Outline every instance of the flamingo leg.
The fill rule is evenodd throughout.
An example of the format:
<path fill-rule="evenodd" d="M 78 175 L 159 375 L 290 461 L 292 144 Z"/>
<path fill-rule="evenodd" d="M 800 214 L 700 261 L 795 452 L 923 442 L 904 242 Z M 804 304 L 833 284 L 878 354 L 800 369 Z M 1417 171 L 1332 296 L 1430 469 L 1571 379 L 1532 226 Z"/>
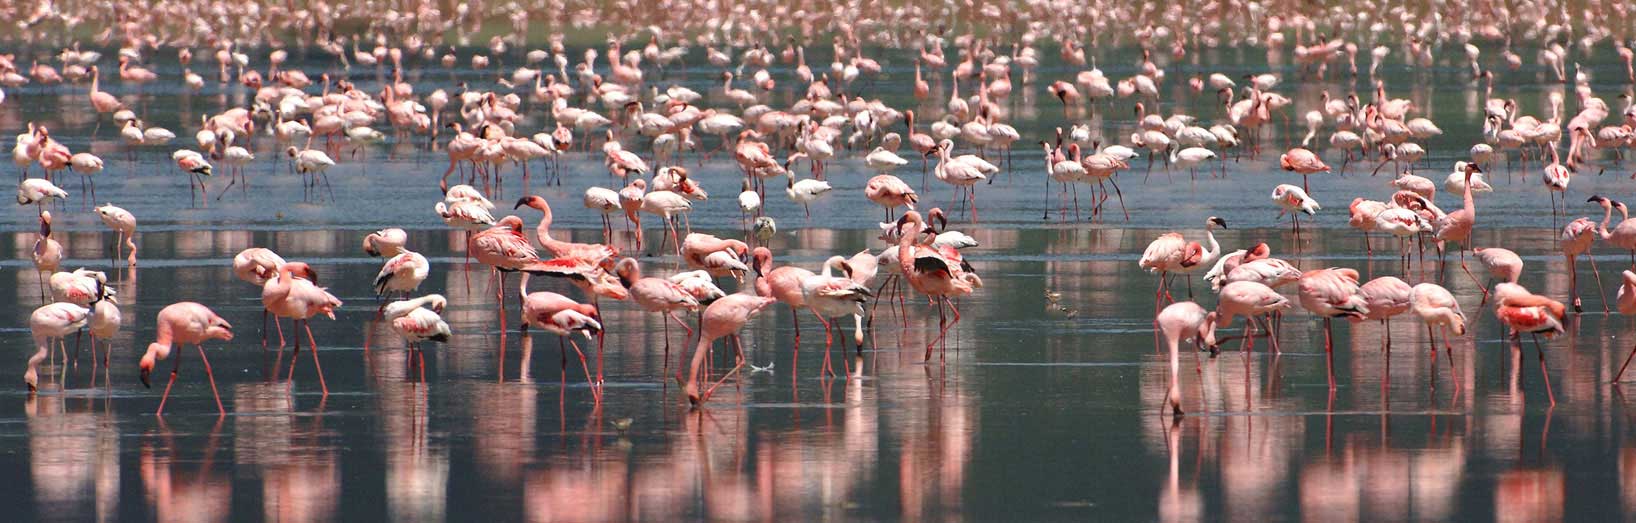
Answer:
<path fill-rule="evenodd" d="M 179 369 L 181 357 L 181 353 L 178 352 L 173 363 L 173 368 L 162 396 L 161 402 L 155 413 L 156 416 L 162 415 L 165 404 L 168 400 L 168 396 L 176 379 Z"/>
<path fill-rule="evenodd" d="M 595 403 L 600 404 L 601 400 L 600 390 L 596 385 L 592 378 L 587 360 L 583 352 L 578 346 L 576 342 L 570 338 L 567 341 L 575 350 L 586 376 L 587 382 L 591 389 Z"/>
<path fill-rule="evenodd" d="M 1336 387 L 1334 376 L 1333 361 L 1332 318 L 1324 317 L 1325 337 L 1326 367 L 1326 373 L 1330 390 L 1334 391 Z"/>
<path fill-rule="evenodd" d="M 1538 339 L 1538 335 L 1534 333 L 1533 337 L 1542 375 L 1548 394 L 1550 405 L 1554 407 L 1556 403 L 1549 378 L 1546 361 Z"/>
<path fill-rule="evenodd" d="M 212 389 L 213 396 L 216 402 L 218 409 L 220 415 L 225 415 L 225 410 L 221 402 L 216 384 L 213 377 L 213 371 L 206 355 L 201 345 L 195 345 L 198 351 L 207 373 L 207 377 Z"/>
<path fill-rule="evenodd" d="M 1627 356 L 1620 368 L 1620 369 L 1611 383 L 1617 384 L 1621 380 L 1622 376 L 1628 367 L 1633 357 L 1636 357 L 1636 346 L 1633 346 L 1632 350 Z"/>

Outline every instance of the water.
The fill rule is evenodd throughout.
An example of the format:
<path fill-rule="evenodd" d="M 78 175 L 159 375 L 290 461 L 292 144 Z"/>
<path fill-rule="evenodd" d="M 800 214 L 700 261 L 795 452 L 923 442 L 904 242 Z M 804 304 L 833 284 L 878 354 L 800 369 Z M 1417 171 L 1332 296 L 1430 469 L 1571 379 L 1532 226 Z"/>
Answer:
<path fill-rule="evenodd" d="M 116 339 L 111 368 L 49 364 L 43 393 L 30 397 L 20 385 L 0 391 L 0 474 L 18 480 L 0 496 L 20 520 L 272 519 L 793 520 L 1573 519 L 1616 519 L 1636 514 L 1627 401 L 1609 382 L 1636 333 L 1626 318 L 1606 315 L 1587 263 L 1579 265 L 1586 312 L 1545 346 L 1557 406 L 1548 407 L 1533 345 L 1514 350 L 1477 289 L 1452 263 L 1443 273 L 1473 322 L 1470 335 L 1452 340 L 1455 366 L 1428 358 L 1423 328 L 1407 317 L 1393 323 L 1393 360 L 1385 364 L 1379 324 L 1336 325 L 1337 391 L 1326 387 L 1322 324 L 1299 310 L 1283 319 L 1282 355 L 1239 353 L 1236 339 L 1196 371 L 1184 352 L 1184 419 L 1160 414 L 1167 376 L 1151 330 L 1155 277 L 1137 269 L 1136 256 L 1163 229 L 1201 238 L 1204 216 L 1221 215 L 1232 225 L 1217 236 L 1229 251 L 1263 241 L 1300 267 L 1349 266 L 1373 276 L 1400 272 L 1392 248 L 1378 238 L 1372 259 L 1344 218 L 1352 196 L 1386 197 L 1386 176 L 1369 177 L 1374 160 L 1311 181 L 1324 210 L 1297 243 L 1266 197 L 1273 185 L 1299 179 L 1276 169 L 1276 153 L 1305 132 L 1278 124 L 1257 160 L 1229 153 L 1226 180 L 1155 169 L 1145 184 L 1141 160 L 1119 178 L 1132 219 L 1091 224 L 1039 219 L 1056 194 L 1041 192 L 1038 141 L 1065 120 L 1043 83 L 1072 73 L 1047 67 L 1008 101 L 1009 121 L 1023 131 L 1009 171 L 978 189 L 981 223 L 956 213 L 955 226 L 983 243 L 967 252 L 988 286 L 959 304 L 964 320 L 951 330 L 947 353 L 918 361 L 938 322 L 925 304 L 908 301 L 906 318 L 883 304 L 852 378 L 817 379 L 824 336 L 806 315 L 797 364 L 789 308 L 771 307 L 742 332 L 749 362 L 774 368 L 727 382 L 705 408 L 692 411 L 665 376 L 687 345 L 671 328 L 671 363 L 664 358 L 665 321 L 621 303 L 604 307 L 606 398 L 596 408 L 573 355 L 565 372 L 552 334 L 501 331 L 481 270 L 465 279 L 461 238 L 430 213 L 444 156 L 407 143 L 372 148 L 330 170 L 336 203 L 302 203 L 298 179 L 276 164 L 272 138 L 256 138 L 251 192 L 191 209 L 168 147 L 140 149 L 129 163 L 111 122 L 93 140 L 82 87 L 9 89 L 0 129 L 44 121 L 68 147 L 103 155 L 109 169 L 97 177 L 99 198 L 131 209 L 141 219 L 139 269 L 115 275 L 127 326 Z M 291 352 L 261 349 L 258 293 L 227 270 L 233 254 L 258 245 L 310 263 L 345 304 L 336 319 L 312 322 L 331 395 L 322 398 L 307 354 L 299 360 L 292 389 L 273 377 L 289 370 Z M 448 295 L 455 339 L 426 353 L 425 384 L 410 370 L 401 340 L 375 322 L 369 285 L 380 261 L 359 254 L 359 238 L 382 225 L 404 227 L 435 269 L 421 291 Z M 1496 191 L 1478 198 L 1477 245 L 1516 249 L 1529 264 L 1521 283 L 1543 294 L 1565 299 L 1568 283 L 1536 162 L 1524 170 L 1488 165 Z M 828 255 L 872 248 L 879 211 L 858 195 L 867 175 L 857 151 L 828 168 L 837 192 L 812 206 L 813 220 L 774 190 L 767 209 L 780 222 L 776 261 L 814 267 Z M 136 363 L 159 308 L 183 300 L 206 303 L 234 324 L 237 339 L 206 348 L 230 415 L 218 419 L 195 352 L 187 352 L 164 418 L 154 417 L 160 391 L 139 386 Z M 1444 129 L 1421 173 L 1438 181 L 1480 136 L 1481 90 L 1452 62 L 1426 74 L 1386 65 L 1388 93 L 1411 98 Z M 188 138 L 199 115 L 248 103 L 240 87 L 183 94 L 174 62 L 161 60 L 161 81 L 143 88 L 108 85 L 147 120 Z M 31 350 L 26 319 L 41 298 L 27 254 L 34 240 L 34 210 L 21 207 L 1 218 L 0 234 L 12 248 L 0 274 L 16 295 L 0 312 L 13 373 Z M 575 153 L 561 162 L 566 186 L 530 188 L 550 200 L 575 241 L 600 241 L 599 219 L 576 203 L 586 185 L 609 185 L 597 155 Z M 1219 51 L 1171 64 L 1162 111 L 1183 110 L 1213 120 L 1213 97 L 1187 92 L 1184 79 L 1197 71 L 1252 72 L 1267 66 L 1260 53 Z M 58 211 L 57 237 L 69 251 L 68 267 L 107 268 L 105 234 L 69 174 L 62 181 L 75 196 Z M 691 154 L 685 161 L 714 196 L 691 220 L 703 232 L 736 236 L 735 167 L 719 158 L 700 167 Z M 1593 192 L 1629 199 L 1628 167 L 1601 161 L 1609 173 L 1577 175 L 1567 199 L 1570 218 L 1601 210 L 1582 201 Z M 1531 67 L 1499 81 L 1493 95 L 1518 98 L 1525 113 L 1540 114 L 1548 92 L 1564 90 Z M 1128 136 L 1135 122 L 1128 100 L 1070 115 L 1110 137 Z M 1343 93 L 1345 77 L 1299 82 L 1280 64 L 1295 123 L 1325 90 Z M 856 89 L 908 108 L 908 60 L 887 55 L 888 75 Z M 417 94 L 482 75 L 412 67 Z M 708 67 L 672 71 L 670 79 L 703 92 L 720 85 Z M 1603 250 L 1599 266 L 1610 301 L 1626 254 Z M 1130 74 L 1136 53 L 1103 54 L 1101 64 L 1114 80 Z M 1602 55 L 1581 62 L 1600 79 L 1615 80 L 1623 69 Z M 941 78 L 921 113 L 936 114 L 950 87 Z M 949 190 L 934 182 L 923 203 L 951 208 Z M 649 274 L 672 270 L 674 257 L 642 257 Z M 299 55 L 291 61 L 314 75 L 331 65 Z M 564 283 L 537 279 L 531 288 L 573 293 Z M 521 195 L 513 169 L 501 205 Z M 1626 85 L 1592 84 L 1609 101 Z M 374 90 L 373 73 L 354 70 L 360 88 Z M 794 100 L 783 75 L 774 105 Z M 542 112 L 531 107 L 525 129 L 539 129 Z M 1431 261 L 1416 265 L 1414 282 L 1437 269 Z M 914 163 L 897 174 L 918 186 Z M 717 350 L 716 375 L 731 362 Z M 1215 302 L 1195 281 L 1202 304 Z"/>

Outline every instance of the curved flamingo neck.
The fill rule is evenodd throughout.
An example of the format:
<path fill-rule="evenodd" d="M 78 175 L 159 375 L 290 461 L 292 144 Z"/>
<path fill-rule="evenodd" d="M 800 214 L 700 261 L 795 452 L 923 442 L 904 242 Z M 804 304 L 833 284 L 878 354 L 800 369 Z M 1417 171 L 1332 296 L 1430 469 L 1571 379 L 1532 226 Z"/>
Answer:
<path fill-rule="evenodd" d="M 1203 259 L 1213 259 L 1219 256 L 1222 249 L 1213 233 L 1214 226 L 1206 227 L 1207 244 L 1208 242 L 1209 247 L 1203 255 Z"/>
<path fill-rule="evenodd" d="M 909 231 L 905 231 L 900 228 L 898 246 L 898 261 L 900 268 L 905 275 L 911 274 L 913 270 L 913 261 L 914 241 L 918 231 L 921 227 L 921 220 L 915 219 L 905 223 L 905 225 L 913 224 L 913 227 L 909 227 Z"/>
<path fill-rule="evenodd" d="M 1607 227 L 1611 220 L 1612 206 L 1613 205 L 1604 203 L 1604 207 L 1605 211 L 1604 218 L 1600 224 L 1598 231 L 1604 239 L 1608 238 L 1611 234 Z"/>

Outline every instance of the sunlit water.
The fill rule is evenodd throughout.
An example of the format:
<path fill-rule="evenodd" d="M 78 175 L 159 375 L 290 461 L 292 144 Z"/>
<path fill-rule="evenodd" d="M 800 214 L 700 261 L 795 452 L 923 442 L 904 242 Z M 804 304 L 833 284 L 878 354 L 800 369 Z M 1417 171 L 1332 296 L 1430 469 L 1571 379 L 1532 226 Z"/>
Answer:
<path fill-rule="evenodd" d="M 1023 131 L 1006 173 L 978 190 L 980 224 L 955 211 L 955 225 L 983 244 L 966 252 L 988 286 L 958 304 L 964 317 L 930 365 L 919 360 L 939 321 L 921 299 L 882 305 L 850 378 L 818 379 L 824 333 L 804 314 L 799 355 L 789 308 L 771 307 L 743 330 L 748 360 L 772 371 L 742 373 L 696 411 L 664 377 L 691 346 L 670 328 L 671 359 L 664 359 L 666 321 L 622 303 L 604 303 L 606 398 L 597 409 L 572 351 L 564 371 L 556 337 L 545 334 L 501 330 L 485 271 L 461 272 L 463 240 L 430 213 L 446 158 L 416 142 L 369 148 L 329 171 L 335 200 L 303 204 L 299 179 L 276 162 L 271 137 L 257 137 L 250 189 L 194 209 L 167 147 L 138 149 L 133 163 L 108 121 L 93 142 L 83 87 L 9 89 L 0 128 L 17 133 L 27 121 L 45 122 L 68 147 L 100 154 L 109 168 L 97 177 L 97 196 L 138 214 L 140 268 L 115 277 L 126 322 L 109 369 L 55 361 L 34 398 L 18 382 L 0 395 L 0 471 L 15 481 L 0 496 L 21 520 L 269 519 L 796 520 L 1509 519 L 1612 519 L 1636 513 L 1636 463 L 1623 396 L 1608 384 L 1636 334 L 1627 318 L 1607 315 L 1588 264 L 1579 264 L 1586 311 L 1545 347 L 1557 407 L 1549 408 L 1533 345 L 1515 350 L 1452 255 L 1443 277 L 1474 321 L 1470 336 L 1453 339 L 1454 361 L 1428 358 L 1424 327 L 1408 316 L 1394 322 L 1391 364 L 1379 349 L 1385 330 L 1376 324 L 1337 325 L 1334 361 L 1339 387 L 1327 390 L 1321 323 L 1299 310 L 1284 318 L 1278 357 L 1260 339 L 1249 357 L 1234 339 L 1196 368 L 1183 352 L 1184 419 L 1161 414 L 1167 376 L 1151 330 L 1155 277 L 1137 269 L 1135 258 L 1162 229 L 1200 239 L 1205 216 L 1224 216 L 1232 226 L 1217 236 L 1229 251 L 1263 241 L 1300 267 L 1355 266 L 1368 277 L 1400 273 L 1394 246 L 1377 237 L 1372 262 L 1358 233 L 1344 226 L 1351 197 L 1385 198 L 1391 165 L 1372 178 L 1373 159 L 1312 180 L 1314 195 L 1326 208 L 1295 240 L 1267 197 L 1273 185 L 1300 180 L 1276 168 L 1276 155 L 1306 132 L 1278 123 L 1255 160 L 1229 152 L 1225 179 L 1135 166 L 1119 178 L 1132 220 L 1126 224 L 1113 199 L 1101 224 L 1040 220 L 1058 196 L 1044 190 L 1038 146 L 1066 116 L 1042 85 L 1072 72 L 1045 67 L 1036 86 L 1017 86 L 1006 119 Z M 259 293 L 228 271 L 232 255 L 254 245 L 311 263 L 345 304 L 335 319 L 312 322 L 331 395 L 322 398 L 307 354 L 297 361 L 293 388 L 278 379 L 292 363 L 290 350 L 261 349 Z M 360 236 L 383 225 L 404 227 L 435 269 L 421 291 L 448 295 L 454 340 L 427 352 L 424 385 L 395 334 L 372 320 L 375 303 L 369 285 L 381 261 L 360 254 Z M 1488 166 L 1496 191 L 1478 198 L 1477 245 L 1516 249 L 1528 263 L 1522 283 L 1539 293 L 1566 299 L 1568 280 L 1536 163 Z M 849 152 L 827 169 L 837 192 L 813 205 L 811 222 L 773 186 L 766 207 L 779 224 L 776 261 L 813 268 L 827 256 L 872 248 L 880 210 L 862 198 L 862 152 Z M 206 303 L 235 325 L 236 340 L 206 347 L 230 415 L 218 421 L 196 352 L 182 352 L 181 373 L 163 419 L 153 416 L 160 390 L 140 387 L 136 363 L 160 307 L 183 300 Z M 1389 94 L 1410 98 L 1444 129 L 1420 173 L 1439 181 L 1479 136 L 1483 94 L 1458 63 L 1429 74 L 1385 66 Z M 142 89 L 108 85 L 151 124 L 172 128 L 188 145 L 197 118 L 249 100 L 238 86 L 183 95 L 174 61 L 163 60 L 160 81 Z M 21 373 L 30 345 L 26 321 L 41 297 L 27 254 L 34 241 L 34 209 L 18 208 L 3 218 L 11 254 L 0 268 L 15 297 L 1 312 L 9 372 Z M 599 219 L 577 203 L 587 185 L 612 186 L 598 154 L 574 153 L 560 162 L 565 186 L 544 186 L 539 163 L 529 191 L 547 197 L 577 241 L 601 241 Z M 1219 115 L 1213 96 L 1189 92 L 1184 79 L 1199 71 L 1253 72 L 1267 67 L 1261 52 L 1208 51 L 1171 65 L 1160 112 L 1187 111 L 1213 122 Z M 75 267 L 107 268 L 108 232 L 86 211 L 75 175 L 61 175 L 74 197 L 57 211 L 57 234 Z M 736 167 L 719 156 L 702 166 L 692 153 L 683 160 L 713 195 L 691 218 L 698 231 L 739 235 Z M 1581 172 L 1567 196 L 1569 218 L 1601 210 L 1582 202 L 1593 192 L 1629 198 L 1629 168 L 1604 159 L 1608 173 Z M 1527 69 L 1507 76 L 1494 90 L 1541 117 L 1548 91 L 1572 92 Z M 1349 78 L 1297 82 L 1293 68 L 1280 65 L 1295 125 L 1325 90 L 1342 95 Z M 1129 100 L 1069 113 L 1119 143 L 1135 125 Z M 851 89 L 909 108 L 907 60 L 886 55 L 887 75 Z M 485 75 L 412 68 L 417 95 Z M 676 69 L 656 84 L 720 90 L 714 70 Z M 1598 267 L 1610 301 L 1627 256 L 1606 250 Z M 1131 73 L 1134 53 L 1103 55 L 1100 64 L 1115 80 Z M 932 180 L 921 207 L 959 208 L 948 188 Z M 921 115 L 938 115 L 951 86 L 940 77 Z M 508 207 L 523 191 L 514 167 L 497 202 Z M 1623 70 L 1601 55 L 1586 68 L 1611 80 Z M 650 274 L 676 268 L 674 256 L 644 256 Z M 1434 255 L 1428 254 L 1409 280 L 1437 279 Z M 562 282 L 536 278 L 531 288 L 577 294 Z M 540 129 L 543 111 L 528 105 L 526 131 Z M 376 89 L 372 71 L 352 71 L 361 88 Z M 782 76 L 773 106 L 794 100 Z M 897 173 L 919 186 L 918 160 Z M 732 363 L 718 344 L 713 377 Z M 1600 96 L 1616 101 L 1613 84 L 1592 84 Z M 1212 306 L 1206 285 L 1194 281 L 1193 293 Z M 309 75 L 331 66 L 308 61 Z"/>

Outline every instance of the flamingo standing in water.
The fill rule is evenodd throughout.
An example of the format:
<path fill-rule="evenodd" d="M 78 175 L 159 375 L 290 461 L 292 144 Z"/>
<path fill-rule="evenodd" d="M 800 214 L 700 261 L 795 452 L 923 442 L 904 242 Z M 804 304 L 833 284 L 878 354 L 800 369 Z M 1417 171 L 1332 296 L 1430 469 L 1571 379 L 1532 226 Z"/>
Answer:
<path fill-rule="evenodd" d="M 1538 334 L 1544 334 L 1548 339 L 1564 332 L 1562 321 L 1566 312 L 1563 304 L 1549 298 L 1533 294 L 1521 286 L 1513 283 L 1502 283 L 1497 285 L 1495 291 L 1496 303 L 1496 315 L 1500 321 L 1512 330 L 1511 339 L 1518 342 L 1518 350 L 1520 350 L 1520 334 L 1527 333 L 1533 337 L 1540 365 L 1542 376 L 1545 382 L 1551 406 L 1556 404 L 1551 386 L 1543 352 L 1538 340 Z"/>
<path fill-rule="evenodd" d="M 576 333 L 583 335 L 588 342 L 592 341 L 592 334 L 601 334 L 602 328 L 599 311 L 595 305 L 580 303 L 556 293 L 540 291 L 528 294 L 523 297 L 522 315 L 523 329 L 533 325 L 558 336 L 562 370 L 567 366 L 565 341 L 573 346 L 578 356 L 595 400 L 601 402 L 600 383 L 592 377 L 584 354 L 570 335 Z"/>
<path fill-rule="evenodd" d="M 912 288 L 935 301 L 940 315 L 939 335 L 927 345 L 924 360 L 929 361 L 933 348 L 945 339 L 947 333 L 961 318 L 958 308 L 952 303 L 952 299 L 972 294 L 975 289 L 974 281 L 958 263 L 950 261 L 928 246 L 916 244 L 918 238 L 934 231 L 928 227 L 919 213 L 915 211 L 908 211 L 898 220 L 898 257 L 899 269 Z M 945 321 L 944 305 L 953 313 L 952 321 Z"/>
<path fill-rule="evenodd" d="M 31 394 L 38 390 L 38 366 L 49 354 L 52 340 L 64 338 L 67 334 L 78 332 L 87 325 L 92 309 L 68 302 L 57 302 L 44 305 L 33 311 L 30 318 L 30 328 L 37 350 L 28 360 L 28 367 L 24 375 L 25 384 Z"/>
<path fill-rule="evenodd" d="M 39 235 L 32 249 L 32 260 L 39 277 L 42 303 L 46 301 L 46 288 L 45 284 L 51 274 L 57 271 L 64 256 L 63 246 L 52 237 L 52 215 L 46 210 L 39 215 L 40 229 Z"/>
<path fill-rule="evenodd" d="M 740 293 L 726 296 L 705 307 L 700 322 L 700 337 L 690 364 L 687 378 L 683 384 L 683 390 L 692 405 L 696 406 L 705 402 L 719 385 L 738 372 L 744 363 L 742 347 L 736 334 L 753 316 L 776 301 L 773 297 Z M 735 366 L 713 385 L 701 393 L 698 383 L 701 368 L 711 346 L 715 340 L 729 335 L 733 336 L 737 349 Z"/>
<path fill-rule="evenodd" d="M 640 266 L 635 258 L 624 258 L 615 264 L 615 272 L 624 286 L 628 288 L 632 300 L 645 311 L 662 313 L 681 327 L 686 333 L 684 340 L 691 339 L 694 329 L 676 316 L 676 312 L 681 310 L 696 311 L 702 306 L 700 300 L 681 285 L 666 279 L 642 276 Z M 668 334 L 668 324 L 662 321 L 664 342 L 664 373 L 668 373 L 670 342 Z"/>
<path fill-rule="evenodd" d="M 334 320 L 334 310 L 342 305 L 342 301 L 316 285 L 317 275 L 307 264 L 299 262 L 281 264 L 275 276 L 263 285 L 262 302 L 265 308 L 277 317 L 290 318 L 304 327 L 308 337 L 311 354 L 324 396 L 328 397 L 328 389 L 317 353 L 317 345 L 310 327 L 310 318 L 323 314 Z M 295 367 L 295 357 L 299 355 L 300 345 L 297 341 L 287 381 L 292 380 Z"/>
<path fill-rule="evenodd" d="M 424 358 L 419 343 L 429 340 L 447 344 L 452 333 L 447 323 L 439 315 L 447 305 L 446 299 L 440 294 L 432 294 L 413 299 L 396 301 L 386 305 L 383 309 L 383 315 L 390 322 L 394 331 L 405 340 L 416 359 L 416 364 L 420 370 L 421 381 L 424 381 Z"/>
<path fill-rule="evenodd" d="M 1464 336 L 1466 332 L 1466 318 L 1452 294 L 1444 287 L 1431 283 L 1420 283 L 1413 288 L 1411 311 L 1423 320 L 1427 326 L 1428 342 L 1434 360 L 1436 355 L 1436 345 L 1433 331 L 1433 327 L 1439 327 L 1443 330 L 1445 354 L 1448 358 L 1456 389 L 1460 387 L 1459 372 L 1455 370 L 1451 344 L 1448 340 L 1450 329 L 1457 336 Z"/>
<path fill-rule="evenodd" d="M 1636 273 L 1625 269 L 1622 273 L 1622 283 L 1616 296 L 1617 307 L 1620 314 L 1628 316 L 1636 314 Z M 1636 357 L 1636 347 L 1635 345 L 1611 382 L 1617 385 L 1628 367 L 1633 357 Z"/>
<path fill-rule="evenodd" d="M 1290 150 L 1281 155 L 1279 159 L 1280 167 L 1284 170 L 1294 172 L 1301 175 L 1303 179 L 1302 190 L 1309 190 L 1308 176 L 1320 172 L 1329 172 L 1330 168 L 1313 152 L 1307 149 L 1297 147 Z"/>
<path fill-rule="evenodd" d="M 872 292 L 864 285 L 852 279 L 853 269 L 847 258 L 833 256 L 824 263 L 820 274 L 802 280 L 801 289 L 805 303 L 824 327 L 826 336 L 826 347 L 823 372 L 834 375 L 830 360 L 830 354 L 833 338 L 833 330 L 830 319 L 838 319 L 847 316 L 860 316 L 863 312 L 862 304 L 872 297 Z M 848 365 L 845 340 L 843 336 L 842 341 L 843 365 Z M 837 267 L 843 272 L 844 276 L 834 276 L 831 271 Z M 864 256 L 873 262 L 873 256 Z M 846 374 L 850 379 L 850 368 Z"/>
<path fill-rule="evenodd" d="M 123 253 L 125 248 L 130 250 L 127 258 L 128 266 L 135 267 L 137 263 L 136 258 L 136 246 L 134 242 L 134 236 L 137 226 L 137 221 L 133 214 L 122 208 L 110 204 L 106 204 L 95 208 L 101 221 L 116 232 L 116 242 L 115 257 Z"/>
<path fill-rule="evenodd" d="M 151 343 L 140 361 L 141 380 L 145 386 L 151 386 L 149 376 L 157 362 L 170 356 L 174 345 L 195 344 L 204 365 L 220 415 L 225 415 L 214 380 L 212 370 L 202 346 L 203 342 L 210 340 L 230 341 L 233 337 L 232 326 L 206 306 L 192 302 L 179 302 L 168 306 L 161 310 L 157 317 L 157 336 L 155 342 Z M 161 415 L 180 366 L 180 354 L 177 355 L 159 406 L 155 414 Z"/>
<path fill-rule="evenodd" d="M 1220 351 L 1216 344 L 1215 332 L 1218 313 L 1208 312 L 1202 307 L 1192 301 L 1176 302 L 1165 308 L 1156 318 L 1157 329 L 1163 336 L 1167 345 L 1170 362 L 1170 385 L 1167 392 L 1167 400 L 1176 418 L 1184 415 L 1181 406 L 1179 344 L 1183 339 L 1192 338 L 1199 351 L 1208 350 L 1214 353 Z"/>
<path fill-rule="evenodd" d="M 270 280 L 277 276 L 278 267 L 286 263 L 284 259 L 270 249 L 255 247 L 242 250 L 233 259 L 233 272 L 238 279 L 261 288 Z M 264 307 L 263 313 L 262 336 L 262 348 L 266 349 L 268 335 L 266 328 L 270 311 Z M 283 347 L 285 343 L 281 327 L 276 317 L 273 321 L 278 334 L 280 342 L 279 347 Z"/>
<path fill-rule="evenodd" d="M 1359 293 L 1358 274 L 1356 270 L 1347 268 L 1329 268 L 1308 271 L 1303 274 L 1299 283 L 1299 296 L 1301 304 L 1307 311 L 1324 318 L 1325 335 L 1326 367 L 1330 390 L 1336 390 L 1333 370 L 1333 345 L 1331 320 L 1336 317 L 1345 317 L 1357 320 L 1365 319 L 1370 312 L 1365 299 Z"/>
<path fill-rule="evenodd" d="M 1290 301 L 1267 285 L 1260 282 L 1244 280 L 1230 282 L 1221 288 L 1216 312 L 1218 317 L 1217 327 L 1230 326 L 1235 316 L 1244 315 L 1247 323 L 1241 350 L 1253 350 L 1253 333 L 1257 328 L 1256 317 L 1262 317 L 1275 352 L 1279 352 L 1276 333 L 1273 329 L 1273 323 L 1267 315 L 1278 313 L 1290 307 Z"/>
<path fill-rule="evenodd" d="M 1600 227 L 1589 219 L 1582 217 L 1574 220 L 1565 226 L 1560 235 L 1560 249 L 1565 257 L 1569 281 L 1571 303 L 1576 314 L 1582 312 L 1581 300 L 1578 293 L 1576 264 L 1578 255 L 1589 253 L 1601 229 L 1605 229 L 1608 222 L 1611 218 L 1611 207 L 1605 198 L 1600 201 L 1605 208 L 1605 218 Z M 1596 266 L 1594 256 L 1587 256 L 1591 262 L 1599 293 L 1603 293 L 1599 272 Z M 1607 313 L 1607 301 L 1604 293 L 1601 300 Z"/>
<path fill-rule="evenodd" d="M 1359 294 L 1364 299 L 1369 311 L 1364 320 L 1378 320 L 1385 330 L 1382 341 L 1387 360 L 1387 366 L 1389 370 L 1391 338 L 1390 318 L 1409 311 L 1413 303 L 1414 289 L 1401 279 L 1393 276 L 1382 276 L 1360 285 Z M 1383 373 L 1383 388 L 1385 379 L 1389 379 L 1388 373 Z"/>
<path fill-rule="evenodd" d="M 1154 240 L 1146 249 L 1139 262 L 1140 267 L 1159 274 L 1161 279 L 1156 296 L 1156 312 L 1160 298 L 1169 298 L 1169 280 L 1171 272 L 1183 273 L 1187 280 L 1189 293 L 1191 298 L 1191 274 L 1200 267 L 1212 264 L 1221 253 L 1221 248 L 1213 234 L 1214 228 L 1218 226 L 1226 228 L 1226 221 L 1212 215 L 1206 221 L 1207 247 L 1195 242 L 1189 242 L 1179 233 L 1167 233 Z"/>

